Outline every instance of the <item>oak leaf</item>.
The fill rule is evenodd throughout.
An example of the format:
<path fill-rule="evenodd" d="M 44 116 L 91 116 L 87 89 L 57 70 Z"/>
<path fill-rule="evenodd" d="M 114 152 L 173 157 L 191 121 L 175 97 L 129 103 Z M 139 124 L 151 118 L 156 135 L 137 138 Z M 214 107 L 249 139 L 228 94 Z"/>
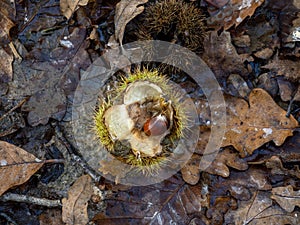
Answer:
<path fill-rule="evenodd" d="M 144 10 L 144 6 L 140 6 L 145 3 L 149 1 L 147 0 L 121 0 L 116 6 L 115 19 L 114 17 L 115 29 L 115 38 L 117 42 L 118 40 L 121 45 L 123 43 L 122 42 L 126 25 L 134 18 L 138 15 L 142 13 Z"/>
<path fill-rule="evenodd" d="M 293 212 L 295 207 L 298 206 L 300 207 L 300 191 L 294 191 L 292 186 L 290 185 L 289 185 L 285 187 L 281 187 L 273 188 L 272 190 L 272 194 L 271 198 L 275 200 L 282 208 L 288 212 Z"/>
<path fill-rule="evenodd" d="M 284 59 L 286 60 L 274 59 L 276 60 L 273 60 L 268 64 L 262 67 L 263 68 L 269 69 L 272 71 L 277 73 L 277 75 L 282 75 L 286 77 L 288 79 L 296 82 L 300 82 L 300 72 L 299 74 L 300 68 L 300 62 L 299 60 L 295 61 L 289 60 Z"/>
<path fill-rule="evenodd" d="M 63 206 L 62 209 L 62 221 L 68 225 L 78 225 L 87 224 L 89 221 L 87 211 L 88 201 L 90 198 L 93 192 L 90 176 L 86 175 L 82 175 L 84 176 L 79 177 L 75 183 L 71 186 L 68 192 L 68 198 L 63 198 L 62 201 Z"/>
<path fill-rule="evenodd" d="M 73 14 L 79 7 L 79 6 L 83 6 L 87 5 L 89 0 L 60 0 L 60 9 L 63 15 L 68 19 L 70 19 Z"/>
<path fill-rule="evenodd" d="M 10 188 L 21 184 L 27 181 L 35 172 L 41 168 L 44 163 L 33 155 L 20 148 L 16 146 L 0 140 L 0 195 L 1 195 Z"/>
<path fill-rule="evenodd" d="M 297 120 L 291 115 L 288 119 L 286 116 L 286 111 L 279 107 L 268 93 L 262 89 L 257 88 L 252 90 L 249 96 L 249 105 L 245 100 L 232 97 L 227 97 L 226 101 L 227 105 L 227 126 L 222 145 L 223 147 L 232 145 L 239 151 L 241 156 L 244 157 L 252 154 L 255 149 L 272 140 L 278 146 L 282 145 L 286 138 L 293 135 L 293 131 L 298 125 Z"/>

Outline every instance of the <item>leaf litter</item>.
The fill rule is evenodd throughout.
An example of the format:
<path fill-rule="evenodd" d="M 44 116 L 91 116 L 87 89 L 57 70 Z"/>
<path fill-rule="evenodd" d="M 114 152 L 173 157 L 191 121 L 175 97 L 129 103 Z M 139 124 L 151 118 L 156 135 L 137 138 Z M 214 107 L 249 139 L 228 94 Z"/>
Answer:
<path fill-rule="evenodd" d="M 1 191 L 6 192 L 22 184 L 37 195 L 43 194 L 52 198 L 63 199 L 63 209 L 43 211 L 44 216 L 53 215 L 68 224 L 85 224 L 92 220 L 97 224 L 129 224 L 133 222 L 159 224 L 173 221 L 179 224 L 263 224 L 299 224 L 299 147 L 298 121 L 300 116 L 297 90 L 287 98 L 295 103 L 290 106 L 290 116 L 286 117 L 288 105 L 277 98 L 279 95 L 273 83 L 269 88 L 267 83 L 261 86 L 266 90 L 255 88 L 258 84 L 256 78 L 265 75 L 266 81 L 277 80 L 276 76 L 282 76 L 293 87 L 299 84 L 298 73 L 298 43 L 292 40 L 297 31 L 297 2 L 291 1 L 282 6 L 280 2 L 232 0 L 228 1 L 216 0 L 206 0 L 202 6 L 209 15 L 207 22 L 216 30 L 208 32 L 203 51 L 200 54 L 216 75 L 226 93 L 226 84 L 230 84 L 231 94 L 227 99 L 228 109 L 227 113 L 228 125 L 222 148 L 217 158 L 206 171 L 199 171 L 197 164 L 201 158 L 210 133 L 209 112 L 207 116 L 204 108 L 199 108 L 199 114 L 202 119 L 199 127 L 201 134 L 197 148 L 189 163 L 175 176 L 161 183 L 147 187 L 128 187 L 119 191 L 114 184 L 96 183 L 105 194 L 103 200 L 92 202 L 91 179 L 87 176 L 80 177 L 69 190 L 65 189 L 54 193 L 46 187 L 39 192 L 28 182 L 24 184 L 44 163 L 32 163 L 37 158 L 21 149 L 4 141 L 0 143 L 15 154 L 24 156 L 15 166 L 14 159 L 7 158 L 8 152 L 1 153 L 1 164 L 5 164 L 9 159 L 12 163 L 4 173 L 16 174 L 10 183 L 1 181 Z M 11 36 L 20 40 L 17 49 L 22 56 L 23 62 L 13 62 L 11 50 L 6 46 L 1 46 L 0 54 L 3 64 L 3 71 L 0 95 L 2 101 L 9 99 L 18 100 L 30 95 L 28 103 L 5 118 L 15 118 L 19 115 L 19 121 L 26 121 L 12 129 L 7 121 L 0 128 L 7 128 L 8 132 L 1 132 L 3 140 L 16 142 L 21 147 L 30 145 L 21 141 L 23 136 L 30 136 L 29 125 L 34 132 L 55 119 L 68 131 L 68 109 L 67 99 L 71 99 L 80 77 L 80 70 L 85 69 L 111 44 L 108 40 L 111 33 L 116 46 L 131 39 L 124 27 L 132 29 L 132 21 L 138 21 L 138 15 L 143 16 L 144 9 L 149 6 L 146 0 L 127 1 L 123 0 L 115 7 L 116 1 L 109 3 L 103 1 L 99 4 L 92 1 L 65 1 L 56 4 L 52 1 L 37 4 L 29 3 L 28 14 L 17 3 L 15 19 L 14 9 L 8 1 L 1 1 L 0 17 L 2 21 L 0 35 L 5 44 L 9 43 Z M 7 218 L 21 219 L 12 215 L 1 204 L 0 209 L 0 223 L 5 223 Z M 279 30 L 280 10 L 286 15 L 293 13 L 293 18 L 283 19 Z M 87 19 L 90 27 L 85 29 L 83 23 L 76 21 L 80 18 Z M 48 218 L 32 216 L 34 220 L 43 223 Z M 115 24 L 105 20 L 104 13 L 109 21 L 114 16 Z M 49 139 L 53 134 L 45 132 L 45 138 Z M 95 4 L 99 6 L 99 11 L 90 8 Z M 199 94 L 191 93 L 196 102 Z M 16 33 L 9 30 L 16 24 Z M 93 39 L 88 39 L 91 35 L 89 30 L 93 30 Z M 285 38 L 281 43 L 279 33 Z M 19 166 L 22 170 L 27 169 L 26 173 L 20 172 Z M 18 120 L 12 120 L 11 124 L 16 124 Z M 73 176 L 68 173 L 62 176 Z M 24 212 L 30 209 L 25 206 Z M 51 13 L 47 14 L 49 8 Z"/>

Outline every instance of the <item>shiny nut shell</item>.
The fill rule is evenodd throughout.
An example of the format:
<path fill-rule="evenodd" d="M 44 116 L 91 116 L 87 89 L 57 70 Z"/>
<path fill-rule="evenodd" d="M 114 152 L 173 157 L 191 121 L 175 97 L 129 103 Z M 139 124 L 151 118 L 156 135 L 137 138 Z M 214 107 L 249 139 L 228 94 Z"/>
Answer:
<path fill-rule="evenodd" d="M 158 115 L 148 120 L 144 125 L 144 131 L 146 135 L 151 136 L 158 136 L 164 134 L 168 129 L 168 123 L 166 117 L 163 115 Z"/>

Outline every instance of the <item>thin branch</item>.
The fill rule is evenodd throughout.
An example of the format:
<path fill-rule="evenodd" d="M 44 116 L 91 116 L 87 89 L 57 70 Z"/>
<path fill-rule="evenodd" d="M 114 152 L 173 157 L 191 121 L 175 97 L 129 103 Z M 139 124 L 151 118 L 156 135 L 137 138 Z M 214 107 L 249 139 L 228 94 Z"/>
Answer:
<path fill-rule="evenodd" d="M 61 201 L 59 200 L 52 200 L 41 198 L 30 196 L 23 195 L 11 193 L 6 193 L 0 197 L 0 200 L 4 202 L 8 201 L 12 201 L 19 202 L 28 203 L 42 206 L 51 207 L 61 207 L 62 205 Z"/>
<path fill-rule="evenodd" d="M 15 106 L 7 112 L 0 117 L 0 121 L 7 117 L 7 116 L 15 110 L 23 105 L 29 98 L 30 97 L 27 97 L 25 98 L 21 101 Z"/>

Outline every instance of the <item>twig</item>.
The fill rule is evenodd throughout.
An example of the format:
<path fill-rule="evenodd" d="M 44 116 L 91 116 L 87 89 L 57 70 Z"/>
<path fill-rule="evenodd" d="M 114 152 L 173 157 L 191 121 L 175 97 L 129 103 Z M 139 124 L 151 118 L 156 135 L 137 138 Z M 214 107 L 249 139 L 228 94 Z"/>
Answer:
<path fill-rule="evenodd" d="M 62 204 L 60 200 L 52 200 L 30 196 L 23 195 L 11 193 L 6 193 L 0 197 L 0 200 L 5 202 L 8 201 L 13 201 L 18 202 L 29 203 L 43 206 L 50 207 L 58 207 L 62 206 Z"/>
<path fill-rule="evenodd" d="M 9 46 L 13 53 L 14 57 L 18 60 L 22 60 L 22 58 L 19 54 L 15 48 L 14 44 L 11 42 L 10 41 Z"/>
<path fill-rule="evenodd" d="M 54 125 L 56 134 L 61 143 L 67 148 L 67 150 L 75 162 L 77 162 L 83 169 L 86 173 L 90 175 L 92 179 L 96 182 L 98 182 L 101 180 L 102 176 L 95 171 L 88 165 L 86 161 L 79 156 L 78 152 L 75 148 L 64 136 L 57 122 Z"/>
<path fill-rule="evenodd" d="M 7 117 L 7 116 L 15 110 L 23 105 L 29 98 L 30 97 L 27 97 L 24 99 L 11 109 L 0 117 L 0 121 Z"/>

